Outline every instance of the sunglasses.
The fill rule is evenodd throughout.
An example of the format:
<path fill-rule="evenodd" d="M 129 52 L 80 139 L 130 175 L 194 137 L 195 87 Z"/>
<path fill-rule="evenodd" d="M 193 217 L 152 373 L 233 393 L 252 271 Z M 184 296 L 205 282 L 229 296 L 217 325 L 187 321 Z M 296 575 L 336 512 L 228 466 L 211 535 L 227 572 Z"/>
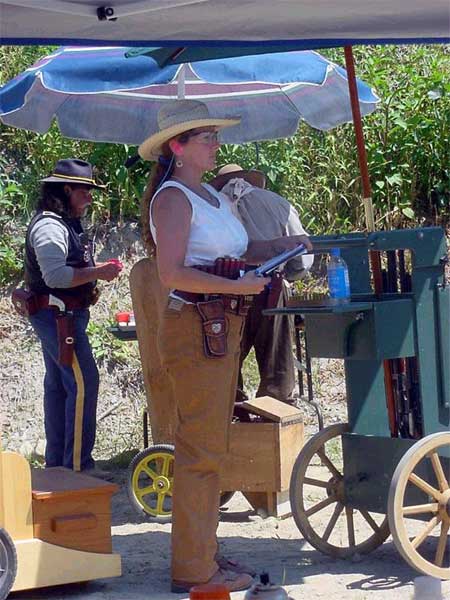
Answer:
<path fill-rule="evenodd" d="M 219 133 L 216 131 L 204 131 L 200 132 L 187 132 L 178 138 L 181 143 L 187 143 L 189 139 L 193 138 L 195 137 L 198 142 L 204 145 L 208 145 L 210 146 L 215 145 L 219 143 Z"/>

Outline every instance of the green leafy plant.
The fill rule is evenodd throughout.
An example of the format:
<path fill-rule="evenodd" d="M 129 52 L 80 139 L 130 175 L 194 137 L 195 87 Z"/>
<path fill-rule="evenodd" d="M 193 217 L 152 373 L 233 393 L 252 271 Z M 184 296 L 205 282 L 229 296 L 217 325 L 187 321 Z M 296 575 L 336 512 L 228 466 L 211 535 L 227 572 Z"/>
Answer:
<path fill-rule="evenodd" d="M 112 323 L 91 320 L 88 325 L 87 332 L 94 356 L 99 363 L 105 362 L 109 366 L 113 366 L 114 363 L 126 363 L 130 356 L 130 351 L 127 344 L 117 339 L 107 329 Z"/>
<path fill-rule="evenodd" d="M 438 224 L 446 225 L 450 218 L 450 145 L 448 139 L 450 124 L 450 47 L 443 45 L 428 46 L 399 46 L 354 48 L 357 75 L 375 88 L 381 99 L 379 110 L 363 119 L 363 123 L 377 228 L 383 228 Z M 107 185 L 107 190 L 96 194 L 90 218 L 97 224 L 139 219 L 139 201 L 147 181 L 150 164 L 142 162 L 127 170 L 124 165 L 127 159 L 137 153 L 135 148 L 124 145 L 98 144 L 62 138 L 55 123 L 44 136 L 0 125 L 0 244 L 2 249 L 0 270 L 4 281 L 17 275 L 18 253 L 18 237 L 9 229 L 11 221 L 23 227 L 36 203 L 40 178 L 51 172 L 56 159 L 74 155 L 90 161 L 96 167 L 96 176 Z M 218 165 L 236 161 L 246 168 L 258 167 L 267 174 L 269 188 L 287 198 L 298 208 L 304 226 L 312 234 L 357 230 L 365 227 L 353 126 L 349 123 L 324 134 L 302 123 L 293 138 L 260 143 L 256 152 L 254 144 L 225 146 L 220 150 Z M 1 64 L 0 83 L 6 82 L 41 57 L 52 51 L 53 47 L 4 47 L 0 48 Z M 333 61 L 344 64 L 342 48 L 322 51 Z"/>

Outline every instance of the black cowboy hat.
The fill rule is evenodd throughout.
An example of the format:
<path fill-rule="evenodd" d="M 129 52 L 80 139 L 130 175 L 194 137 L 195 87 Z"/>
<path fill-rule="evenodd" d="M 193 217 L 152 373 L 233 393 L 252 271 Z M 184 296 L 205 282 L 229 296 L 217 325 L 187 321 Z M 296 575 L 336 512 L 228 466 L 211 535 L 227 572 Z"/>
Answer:
<path fill-rule="evenodd" d="M 93 188 L 104 189 L 106 186 L 96 183 L 93 177 L 93 172 L 92 165 L 85 161 L 77 159 L 60 159 L 56 164 L 53 172 L 50 176 L 40 180 L 42 183 L 63 183 L 82 184 Z"/>

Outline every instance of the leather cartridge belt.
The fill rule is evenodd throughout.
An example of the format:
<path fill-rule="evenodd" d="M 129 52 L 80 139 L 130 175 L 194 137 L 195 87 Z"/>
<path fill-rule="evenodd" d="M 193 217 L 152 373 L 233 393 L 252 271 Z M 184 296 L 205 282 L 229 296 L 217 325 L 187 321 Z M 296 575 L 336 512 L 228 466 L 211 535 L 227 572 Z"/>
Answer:
<path fill-rule="evenodd" d="M 245 295 L 211 294 L 205 295 L 205 294 L 189 292 L 180 290 L 174 290 L 173 294 L 187 302 L 195 304 L 214 299 L 220 299 L 223 303 L 225 311 L 232 314 L 243 316 L 247 314 L 249 309 L 253 302 L 254 296 L 250 295 Z"/>
<path fill-rule="evenodd" d="M 67 311 L 71 311 L 81 309 L 85 309 L 90 306 L 90 302 L 85 298 L 80 298 L 68 296 L 62 297 L 54 295 L 56 299 L 57 298 L 61 300 L 64 304 Z M 52 308 L 56 309 L 57 307 L 53 305 L 49 305 L 49 295 L 45 294 L 46 295 L 37 295 L 36 298 L 38 309 Z"/>

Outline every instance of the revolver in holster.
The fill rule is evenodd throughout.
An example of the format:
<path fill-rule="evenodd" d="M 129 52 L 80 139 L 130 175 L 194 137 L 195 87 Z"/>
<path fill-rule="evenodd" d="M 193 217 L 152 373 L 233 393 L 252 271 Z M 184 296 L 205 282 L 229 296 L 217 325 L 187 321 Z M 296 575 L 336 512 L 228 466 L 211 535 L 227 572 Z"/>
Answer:
<path fill-rule="evenodd" d="M 74 316 L 72 312 L 59 312 L 56 316 L 56 322 L 58 345 L 58 361 L 61 366 L 72 366 L 75 340 Z"/>

